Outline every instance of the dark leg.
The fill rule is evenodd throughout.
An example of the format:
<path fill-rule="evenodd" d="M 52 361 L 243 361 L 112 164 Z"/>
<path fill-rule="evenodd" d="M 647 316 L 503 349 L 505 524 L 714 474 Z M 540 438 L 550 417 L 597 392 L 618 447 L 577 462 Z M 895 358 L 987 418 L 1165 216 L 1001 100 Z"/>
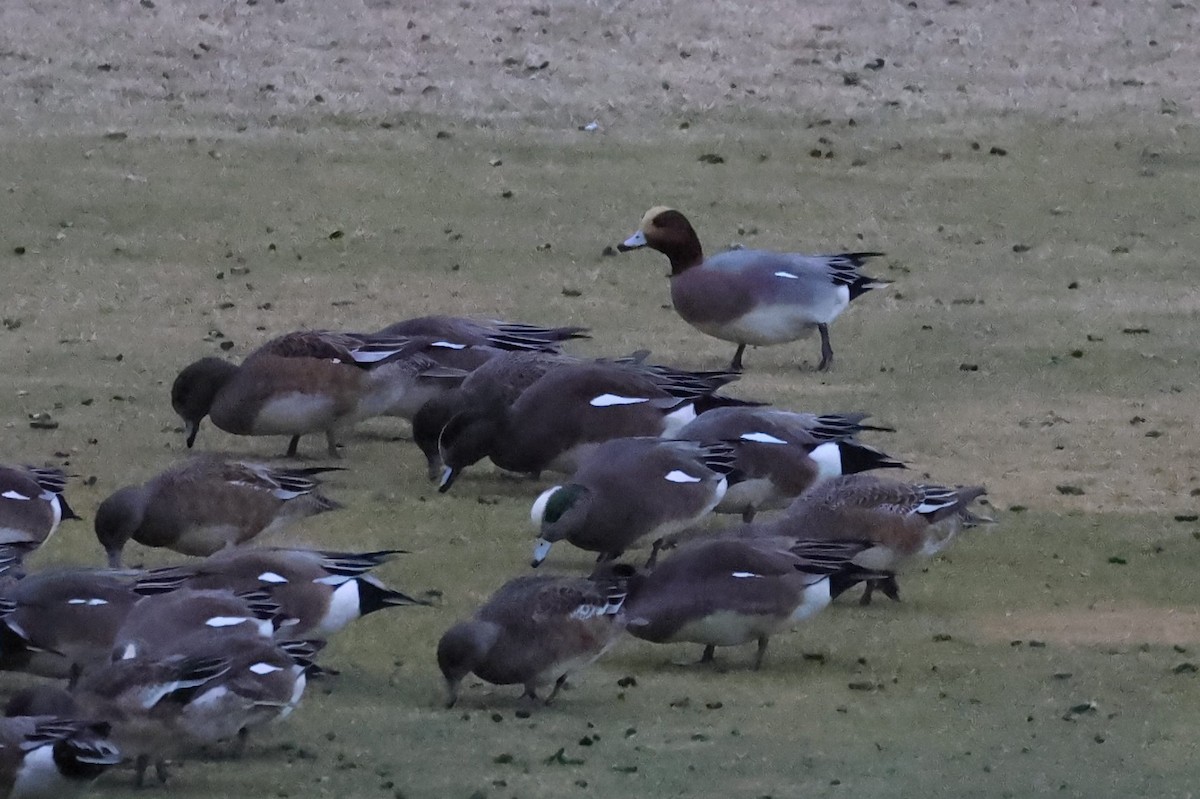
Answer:
<path fill-rule="evenodd" d="M 337 435 L 335 431 L 331 429 L 326 431 L 327 445 L 327 451 L 330 458 L 338 459 L 342 458 L 338 450 Z"/>
<path fill-rule="evenodd" d="M 134 768 L 135 772 L 134 783 L 135 788 L 140 788 L 144 787 L 145 773 L 149 765 L 149 756 L 146 754 L 140 754 L 136 757 Z"/>
<path fill-rule="evenodd" d="M 833 359 L 833 353 L 830 342 L 829 336 L 828 325 L 820 322 L 817 326 L 821 339 L 821 360 L 817 367 L 818 371 L 826 371 L 832 363 Z"/>
<path fill-rule="evenodd" d="M 247 746 L 248 732 L 247 728 L 243 727 L 238 730 L 231 752 L 232 759 L 241 759 L 245 752 Z"/>
<path fill-rule="evenodd" d="M 748 524 L 752 522 L 756 514 L 756 509 L 752 506 L 747 506 L 743 509 L 742 516 L 742 521 Z"/>
<path fill-rule="evenodd" d="M 654 541 L 652 545 L 652 550 L 649 557 L 646 562 L 644 568 L 648 570 L 655 567 L 660 552 L 664 547 L 664 538 L 659 538 Z"/>
<path fill-rule="evenodd" d="M 538 701 L 538 698 L 536 694 L 536 687 L 532 684 L 526 684 L 524 692 L 520 698 L 523 701 L 527 701 L 532 705 L 536 705 Z"/>
<path fill-rule="evenodd" d="M 879 581 L 879 590 L 890 599 L 897 602 L 901 601 L 899 595 L 898 584 L 894 574 L 889 574 L 887 577 Z"/>
<path fill-rule="evenodd" d="M 700 664 L 709 664 L 713 662 L 715 653 L 715 645 L 709 645 L 705 646 L 701 659 L 697 662 Z"/>
<path fill-rule="evenodd" d="M 756 655 L 753 667 L 754 670 L 760 670 L 763 662 L 769 641 L 768 637 L 764 635 L 758 638 L 758 642 Z"/>
<path fill-rule="evenodd" d="M 567 679 L 567 675 L 563 673 L 556 681 L 550 694 L 546 699 L 544 704 L 549 705 L 553 701 L 565 684 Z"/>
<path fill-rule="evenodd" d="M 300 435 L 295 435 L 290 440 L 288 448 L 285 454 L 286 457 L 293 458 L 297 456 L 298 446 L 300 439 Z"/>
<path fill-rule="evenodd" d="M 739 344 L 731 363 L 730 370 L 739 372 L 743 371 L 742 357 L 746 346 L 745 344 Z"/>
<path fill-rule="evenodd" d="M 161 784 L 166 784 L 169 778 L 167 762 L 165 759 L 159 758 L 155 763 L 155 772 L 157 778 Z"/>
<path fill-rule="evenodd" d="M 872 596 L 875 589 L 875 581 L 869 579 L 864 582 L 864 591 L 860 600 L 859 604 L 863 606 L 871 605 Z"/>

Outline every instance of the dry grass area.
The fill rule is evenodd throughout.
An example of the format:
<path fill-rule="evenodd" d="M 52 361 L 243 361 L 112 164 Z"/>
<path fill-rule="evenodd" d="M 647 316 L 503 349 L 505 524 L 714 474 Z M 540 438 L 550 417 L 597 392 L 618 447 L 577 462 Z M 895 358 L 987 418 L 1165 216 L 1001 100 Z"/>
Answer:
<path fill-rule="evenodd" d="M 401 610 L 363 620 L 327 650 L 342 676 L 314 688 L 300 712 L 233 765 L 187 761 L 170 791 L 200 796 L 560 797 L 665 796 L 1188 796 L 1193 790 L 1198 598 L 1190 587 L 1199 564 L 1200 435 L 1194 425 L 1200 358 L 1196 349 L 1199 156 L 1193 76 L 1200 73 L 1196 4 L 984 2 L 456 2 L 437 6 L 397 1 L 42 0 L 0 4 L 0 177 L 0 231 L 3 460 L 60 463 L 80 477 L 68 495 L 87 518 L 108 492 L 158 471 L 184 451 L 166 391 L 180 366 L 207 353 L 240 358 L 272 334 L 303 327 L 369 328 L 433 310 L 592 326 L 595 337 L 576 351 L 606 355 L 649 345 L 662 360 L 699 368 L 727 363 L 732 347 L 696 335 L 667 308 L 666 262 L 650 253 L 603 257 L 653 203 L 674 203 L 693 219 L 710 252 L 734 242 L 784 249 L 884 249 L 876 271 L 896 285 L 866 296 L 832 326 L 835 371 L 815 374 L 816 341 L 750 351 L 738 393 L 805 410 L 868 411 L 898 432 L 870 440 L 937 482 L 986 482 L 1001 522 L 904 581 L 904 604 L 841 605 L 773 646 L 763 673 L 743 672 L 750 653 L 726 652 L 713 673 L 669 665 L 692 651 L 627 642 L 550 709 L 518 719 L 511 690 L 471 686 L 464 709 L 442 711 L 432 649 L 440 632 L 528 562 L 528 505 L 540 487 L 475 468 L 445 497 L 432 492 L 402 423 L 365 424 L 328 491 L 349 507 L 311 520 L 288 539 L 345 548 L 401 546 L 413 552 L 381 575 L 406 590 L 442 590 L 445 607 Z M 66 526 L 36 562 L 102 562 L 88 523 Z M 278 455 L 285 442 L 234 438 L 206 425 L 199 445 L 263 458 Z M 128 795 L 121 774 L 100 783 L 104 796 Z M 59 427 L 32 430 L 28 415 L 45 411 Z"/>

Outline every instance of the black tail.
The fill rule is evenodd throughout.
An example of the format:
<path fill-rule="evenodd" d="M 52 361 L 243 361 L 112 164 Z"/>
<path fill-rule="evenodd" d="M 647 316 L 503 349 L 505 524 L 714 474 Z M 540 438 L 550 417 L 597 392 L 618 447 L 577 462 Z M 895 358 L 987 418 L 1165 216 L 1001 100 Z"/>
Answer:
<path fill-rule="evenodd" d="M 906 465 L 881 451 L 852 439 L 845 439 L 837 442 L 842 468 L 842 474 L 854 474 L 865 471 L 884 468 L 905 469 Z"/>
<path fill-rule="evenodd" d="M 411 597 L 401 592 L 390 589 L 372 579 L 360 577 L 357 581 L 359 592 L 359 609 L 361 615 L 366 615 L 386 608 L 410 605 L 431 606 L 432 602 Z"/>

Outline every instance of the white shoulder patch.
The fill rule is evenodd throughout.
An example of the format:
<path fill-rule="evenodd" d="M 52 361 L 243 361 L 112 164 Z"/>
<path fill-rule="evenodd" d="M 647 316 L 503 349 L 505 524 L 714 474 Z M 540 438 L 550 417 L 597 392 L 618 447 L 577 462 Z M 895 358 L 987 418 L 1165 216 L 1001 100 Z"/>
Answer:
<path fill-rule="evenodd" d="M 272 583 L 286 583 L 289 581 L 284 577 L 276 573 L 268 571 L 260 574 L 257 579 L 261 582 Z"/>
<path fill-rule="evenodd" d="M 264 675 L 283 670 L 282 668 L 274 665 L 263 662 L 259 662 L 250 666 L 249 670 L 258 675 Z"/>
<path fill-rule="evenodd" d="M 68 600 L 66 604 L 73 605 L 100 606 L 108 604 L 108 601 L 101 598 L 92 597 L 90 598 L 73 598 Z"/>
<path fill-rule="evenodd" d="M 697 483 L 702 481 L 702 478 L 690 475 L 680 470 L 673 470 L 664 477 L 668 481 L 678 483 Z"/>
<path fill-rule="evenodd" d="M 590 400 L 589 404 L 594 407 L 606 407 L 616 405 L 626 405 L 644 403 L 649 401 L 648 398 L 632 397 L 628 397 L 607 393 L 598 396 Z"/>
<path fill-rule="evenodd" d="M 788 442 L 763 432 L 753 432 L 740 435 L 740 439 L 753 442 L 772 444 L 787 444 Z"/>
<path fill-rule="evenodd" d="M 739 572 L 734 572 L 730 575 L 735 578 L 757 578 L 762 576 L 752 572 L 738 571 Z"/>
<path fill-rule="evenodd" d="M 432 343 L 428 346 L 458 350 L 466 349 L 466 345 L 456 343 L 447 341 L 437 341 Z"/>
<path fill-rule="evenodd" d="M 779 271 L 774 273 L 774 276 L 787 279 L 799 279 L 799 276 L 785 271 Z"/>
<path fill-rule="evenodd" d="M 217 628 L 239 625 L 248 621 L 253 621 L 253 619 L 246 617 L 237 617 L 215 616 L 207 619 L 204 625 Z"/>
<path fill-rule="evenodd" d="M 14 490 L 8 490 L 0 494 L 0 497 L 8 499 L 27 501 L 31 500 L 33 498 L 22 494 Z"/>

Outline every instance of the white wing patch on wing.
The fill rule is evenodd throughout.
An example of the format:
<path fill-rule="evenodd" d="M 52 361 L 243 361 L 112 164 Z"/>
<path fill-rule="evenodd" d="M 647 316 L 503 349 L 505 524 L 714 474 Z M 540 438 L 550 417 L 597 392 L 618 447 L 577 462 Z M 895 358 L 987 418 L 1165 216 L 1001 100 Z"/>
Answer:
<path fill-rule="evenodd" d="M 447 341 L 437 341 L 432 343 L 428 346 L 458 350 L 466 349 L 466 345 Z"/>
<path fill-rule="evenodd" d="M 282 667 L 275 666 L 264 662 L 258 662 L 249 667 L 250 671 L 258 675 L 264 675 L 283 670 Z"/>
<path fill-rule="evenodd" d="M 743 579 L 748 578 L 757 578 L 762 576 L 752 572 L 740 571 L 731 573 L 731 576 L 735 578 L 739 578 Z"/>
<path fill-rule="evenodd" d="M 286 578 L 274 572 L 267 571 L 260 574 L 257 579 L 261 582 L 282 584 L 289 582 Z"/>
<path fill-rule="evenodd" d="M 787 444 L 788 442 L 763 432 L 753 432 L 740 435 L 740 439 L 753 442 L 772 444 Z"/>
<path fill-rule="evenodd" d="M 253 618 L 245 617 L 214 616 L 205 621 L 206 626 L 217 628 L 239 625 L 248 621 L 253 621 Z"/>
<path fill-rule="evenodd" d="M 108 604 L 108 601 L 101 598 L 92 597 L 90 598 L 73 598 L 68 600 L 66 604 L 73 605 L 100 606 Z"/>
<path fill-rule="evenodd" d="M 702 481 L 702 478 L 690 475 L 683 471 L 679 470 L 673 470 L 664 477 L 668 481 L 678 483 L 697 483 Z"/>
<path fill-rule="evenodd" d="M 1 494 L 0 497 L 10 499 L 28 501 L 32 499 L 32 497 L 24 495 L 14 490 L 8 490 Z"/>
<path fill-rule="evenodd" d="M 589 404 L 594 407 L 606 407 L 616 405 L 626 405 L 644 403 L 649 401 L 648 398 L 632 397 L 628 397 L 607 393 L 598 396 L 590 400 Z"/>
<path fill-rule="evenodd" d="M 774 276 L 787 279 L 799 279 L 799 276 L 785 271 L 779 271 L 774 273 Z"/>

